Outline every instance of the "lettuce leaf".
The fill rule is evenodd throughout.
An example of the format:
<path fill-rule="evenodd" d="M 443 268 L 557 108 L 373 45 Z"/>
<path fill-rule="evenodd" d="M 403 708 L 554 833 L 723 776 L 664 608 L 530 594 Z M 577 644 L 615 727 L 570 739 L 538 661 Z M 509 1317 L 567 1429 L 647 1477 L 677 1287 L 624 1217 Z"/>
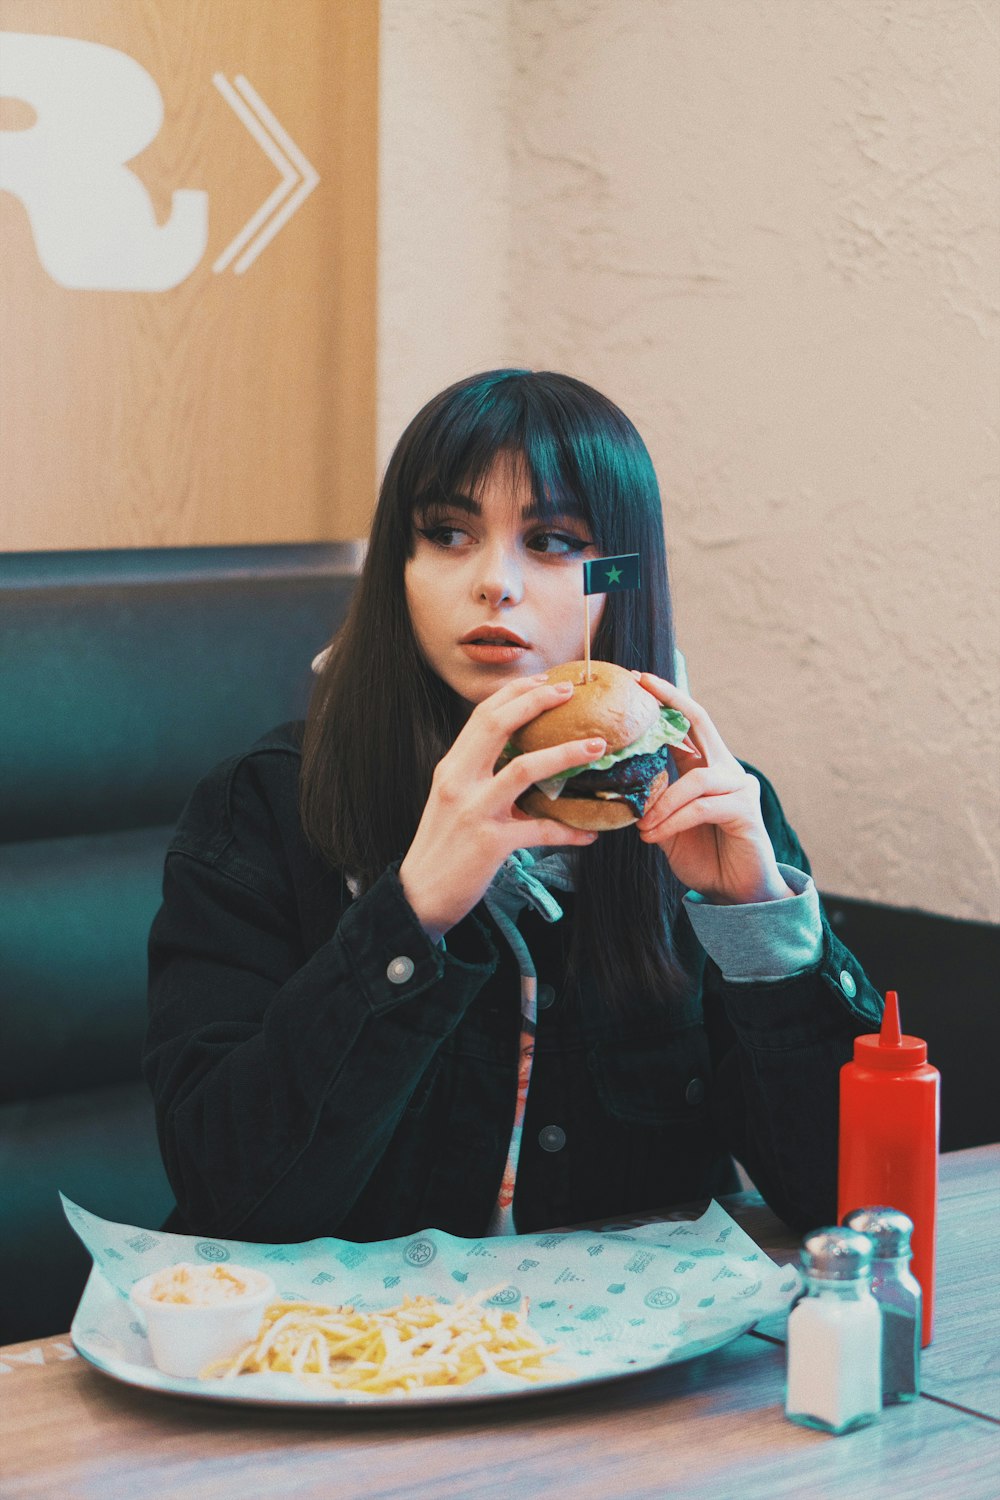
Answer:
<path fill-rule="evenodd" d="M 607 770 L 619 762 L 634 755 L 653 753 L 665 745 L 672 746 L 682 743 L 691 725 L 686 717 L 678 711 L 662 705 L 657 719 L 637 740 L 622 750 L 609 753 L 599 759 L 558 774 L 537 784 L 552 797 L 554 789 L 569 779 L 587 770 Z M 501 760 L 505 762 L 522 753 L 508 742 Z"/>

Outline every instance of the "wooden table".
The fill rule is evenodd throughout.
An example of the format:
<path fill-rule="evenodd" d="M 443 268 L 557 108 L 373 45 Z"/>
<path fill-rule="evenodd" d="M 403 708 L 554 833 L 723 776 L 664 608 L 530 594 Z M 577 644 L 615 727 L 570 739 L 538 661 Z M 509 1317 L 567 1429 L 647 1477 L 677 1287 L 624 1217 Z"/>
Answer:
<path fill-rule="evenodd" d="M 782 1415 L 784 1356 L 779 1325 L 741 1337 L 714 1355 L 598 1387 L 458 1410 L 442 1408 L 403 1413 L 279 1410 L 216 1405 L 146 1392 L 110 1380 L 76 1356 L 67 1337 L 0 1348 L 0 1496 L 68 1500 L 141 1496 L 178 1500 L 247 1496 L 480 1500 L 532 1499 L 607 1500 L 610 1496 L 723 1500 L 814 1496 L 821 1500 L 891 1489 L 893 1500 L 956 1495 L 965 1500 L 994 1500 L 1000 1492 L 1000 1265 L 996 1247 L 1000 1146 L 955 1153 L 942 1159 L 937 1320 L 934 1345 L 924 1353 L 924 1395 L 915 1403 L 886 1410 L 877 1424 L 837 1439 L 789 1424 Z M 725 1206 L 778 1261 L 794 1259 L 798 1244 L 753 1195 L 740 1195 Z"/>

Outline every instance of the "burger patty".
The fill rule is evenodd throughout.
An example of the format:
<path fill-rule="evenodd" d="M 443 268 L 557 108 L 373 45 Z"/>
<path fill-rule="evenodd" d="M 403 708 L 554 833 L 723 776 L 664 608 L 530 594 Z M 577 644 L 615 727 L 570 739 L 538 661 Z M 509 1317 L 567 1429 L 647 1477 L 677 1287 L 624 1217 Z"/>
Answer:
<path fill-rule="evenodd" d="M 617 799 L 626 802 L 638 818 L 642 816 L 654 779 L 670 767 L 670 751 L 668 746 L 662 746 L 653 753 L 628 757 L 606 770 L 587 770 L 571 778 L 566 784 L 564 795 L 600 800 L 598 793 L 614 792 Z"/>

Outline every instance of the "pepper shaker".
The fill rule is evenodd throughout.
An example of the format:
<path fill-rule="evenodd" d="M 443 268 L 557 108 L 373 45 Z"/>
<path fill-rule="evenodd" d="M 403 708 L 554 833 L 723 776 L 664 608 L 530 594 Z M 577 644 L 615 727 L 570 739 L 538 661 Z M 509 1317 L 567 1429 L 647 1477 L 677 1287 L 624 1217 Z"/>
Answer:
<path fill-rule="evenodd" d="M 837 1226 L 818 1229 L 805 1238 L 800 1255 L 806 1282 L 806 1294 L 795 1306 L 788 1319 L 787 1354 L 786 1416 L 792 1421 L 838 1435 L 874 1421 L 881 1409 L 881 1314 L 870 1287 L 874 1243 L 867 1235 Z"/>
<path fill-rule="evenodd" d="M 880 1307 L 882 1323 L 882 1405 L 913 1401 L 920 1393 L 921 1287 L 910 1269 L 912 1221 L 901 1211 L 885 1206 L 853 1210 L 843 1218 L 846 1226 L 868 1236 L 875 1246 L 872 1270 L 872 1292 Z"/>

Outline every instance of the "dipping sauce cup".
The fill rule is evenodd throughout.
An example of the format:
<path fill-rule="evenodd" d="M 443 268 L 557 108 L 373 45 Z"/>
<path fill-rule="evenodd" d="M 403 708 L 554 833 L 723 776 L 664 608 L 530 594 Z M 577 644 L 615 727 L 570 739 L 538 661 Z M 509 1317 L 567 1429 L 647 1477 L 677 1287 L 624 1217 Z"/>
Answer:
<path fill-rule="evenodd" d="M 200 1266 L 183 1263 L 154 1272 L 135 1283 L 130 1292 L 130 1300 L 144 1327 L 156 1366 L 165 1374 L 185 1378 L 196 1378 L 206 1366 L 218 1360 L 230 1358 L 256 1339 L 266 1306 L 275 1298 L 275 1283 L 265 1273 L 235 1265 Z"/>

